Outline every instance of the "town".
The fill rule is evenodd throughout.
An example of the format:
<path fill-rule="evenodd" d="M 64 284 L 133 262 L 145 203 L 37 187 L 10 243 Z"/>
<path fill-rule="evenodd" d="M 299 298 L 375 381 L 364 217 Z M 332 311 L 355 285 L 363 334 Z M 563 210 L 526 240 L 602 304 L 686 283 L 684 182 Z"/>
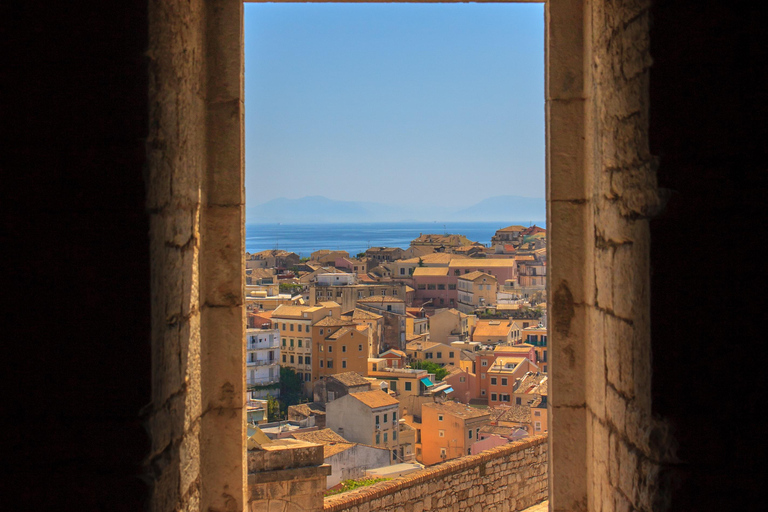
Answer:
<path fill-rule="evenodd" d="M 422 234 L 410 242 L 410 248 L 374 247 L 354 256 L 340 250 L 318 250 L 303 260 L 295 253 L 275 249 L 245 255 L 247 323 L 245 346 L 249 446 L 278 439 L 294 439 L 323 445 L 324 462 L 332 469 L 325 482 L 328 489 L 340 489 L 345 481 L 394 477 L 547 432 L 547 280 L 546 230 L 535 225 L 528 227 L 514 225 L 498 229 L 487 245 L 458 234 Z"/>

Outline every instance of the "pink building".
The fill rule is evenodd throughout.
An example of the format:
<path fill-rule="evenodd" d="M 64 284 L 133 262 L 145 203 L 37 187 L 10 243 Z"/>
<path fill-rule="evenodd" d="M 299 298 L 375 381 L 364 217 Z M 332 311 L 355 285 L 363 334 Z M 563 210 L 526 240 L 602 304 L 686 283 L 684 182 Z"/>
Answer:
<path fill-rule="evenodd" d="M 431 300 L 433 307 L 437 308 L 446 307 L 456 307 L 458 297 L 457 286 L 457 278 L 449 273 L 449 268 L 445 267 L 418 267 L 414 269 L 412 278 L 415 290 L 415 301 L 425 303 Z"/>
<path fill-rule="evenodd" d="M 448 268 L 449 274 L 454 278 L 477 271 L 486 273 L 494 276 L 499 284 L 511 279 L 516 279 L 517 275 L 517 264 L 514 258 L 455 258 L 450 261 Z"/>

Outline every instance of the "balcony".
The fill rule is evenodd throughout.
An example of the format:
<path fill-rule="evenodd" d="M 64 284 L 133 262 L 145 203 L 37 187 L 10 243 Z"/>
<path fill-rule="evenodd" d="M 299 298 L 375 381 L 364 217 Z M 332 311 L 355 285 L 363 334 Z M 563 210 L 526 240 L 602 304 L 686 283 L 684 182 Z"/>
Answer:
<path fill-rule="evenodd" d="M 272 359 L 274 360 L 263 360 L 247 361 L 246 364 L 249 367 L 253 367 L 266 366 L 278 364 L 278 360 L 276 359 Z"/>
<path fill-rule="evenodd" d="M 255 350 L 275 348 L 279 348 L 280 344 L 278 339 L 274 339 L 270 341 L 263 340 L 255 342 L 249 341 L 247 346 L 247 350 Z"/>
<path fill-rule="evenodd" d="M 246 386 L 261 386 L 266 385 L 275 384 L 279 383 L 279 379 L 280 378 L 276 377 L 272 379 L 267 378 L 255 379 L 246 379 Z"/>

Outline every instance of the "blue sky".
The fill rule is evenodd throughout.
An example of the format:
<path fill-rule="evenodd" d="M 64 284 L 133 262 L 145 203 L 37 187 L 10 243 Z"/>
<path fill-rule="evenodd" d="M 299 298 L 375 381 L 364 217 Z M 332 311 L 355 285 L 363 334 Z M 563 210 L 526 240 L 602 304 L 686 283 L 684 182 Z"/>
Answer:
<path fill-rule="evenodd" d="M 415 201 L 444 206 L 448 201 L 466 206 L 495 195 L 544 196 L 544 65 L 543 4 L 245 4 L 246 189 L 248 206 L 279 197 L 297 198 L 318 194 L 332 199 L 404 204 Z"/>

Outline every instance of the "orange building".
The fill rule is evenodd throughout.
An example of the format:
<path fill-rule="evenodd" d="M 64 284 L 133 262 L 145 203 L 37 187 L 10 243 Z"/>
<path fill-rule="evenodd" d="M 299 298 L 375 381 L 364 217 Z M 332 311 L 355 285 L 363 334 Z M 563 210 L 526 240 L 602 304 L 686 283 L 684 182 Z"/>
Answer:
<path fill-rule="evenodd" d="M 445 402 L 441 403 L 425 403 L 422 408 L 421 441 L 421 463 L 431 465 L 447 460 L 471 454 L 471 447 L 479 438 L 480 428 L 490 422 L 490 413 L 486 410 L 473 408 L 456 402 Z"/>
<path fill-rule="evenodd" d="M 369 328 L 365 326 L 359 326 L 349 320 L 341 318 L 326 317 L 312 325 L 312 342 L 313 354 L 311 363 L 313 381 L 326 376 L 352 371 L 364 376 L 368 376 L 369 338 Z"/>

